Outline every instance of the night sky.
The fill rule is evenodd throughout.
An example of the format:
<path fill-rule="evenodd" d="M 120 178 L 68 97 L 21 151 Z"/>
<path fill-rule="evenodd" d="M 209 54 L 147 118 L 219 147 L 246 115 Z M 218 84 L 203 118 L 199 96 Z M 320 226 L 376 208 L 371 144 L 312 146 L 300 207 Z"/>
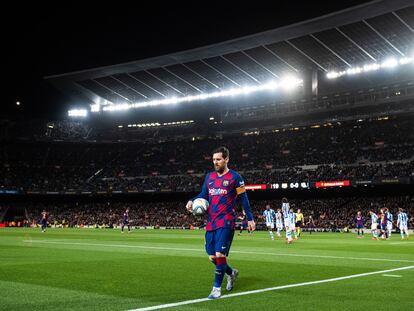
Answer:
<path fill-rule="evenodd" d="M 111 6 L 99 5 L 99 9 L 77 5 L 55 8 L 46 5 L 42 8 L 37 2 L 35 7 L 19 6 L 2 12 L 9 18 L 1 21 L 3 39 L 2 50 L 7 52 L 3 57 L 6 69 L 4 86 L 6 95 L 2 102 L 3 114 L 9 117 L 23 115 L 54 119 L 64 117 L 72 103 L 70 99 L 43 80 L 44 76 L 137 60 L 198 47 L 223 41 L 271 29 L 316 17 L 369 1 L 333 1 L 324 5 L 322 1 L 272 1 L 279 6 L 254 2 L 248 4 L 226 5 L 209 1 L 194 1 L 192 6 L 167 5 L 161 1 L 159 5 L 143 5 L 141 1 L 137 1 L 134 6 L 117 2 L 110 2 Z M 20 101 L 21 105 L 16 107 L 16 101 Z"/>

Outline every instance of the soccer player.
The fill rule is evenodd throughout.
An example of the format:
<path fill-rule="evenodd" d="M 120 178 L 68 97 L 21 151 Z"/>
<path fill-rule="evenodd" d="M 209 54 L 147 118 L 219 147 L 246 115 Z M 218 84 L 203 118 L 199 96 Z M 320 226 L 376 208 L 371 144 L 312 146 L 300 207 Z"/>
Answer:
<path fill-rule="evenodd" d="M 226 288 L 228 291 L 232 290 L 236 279 L 238 275 L 238 270 L 230 267 L 227 262 L 227 259 L 233 238 L 235 227 L 235 206 L 238 200 L 244 208 L 248 222 L 248 227 L 251 231 L 255 231 L 255 224 L 242 177 L 236 172 L 228 168 L 229 156 L 229 150 L 225 147 L 219 147 L 213 151 L 213 162 L 215 171 L 208 173 L 205 178 L 201 193 L 189 201 L 186 206 L 188 211 L 192 212 L 193 201 L 197 198 L 203 198 L 209 200 L 208 214 L 205 237 L 206 245 L 206 251 L 211 262 L 216 266 L 214 283 L 213 288 L 208 298 L 215 299 L 221 297 L 221 288 L 223 280 L 225 274 L 227 274 L 227 284 Z"/>
<path fill-rule="evenodd" d="M 46 211 L 44 210 L 43 210 L 40 215 L 40 219 L 39 221 L 41 224 L 41 228 L 42 232 L 45 232 L 47 227 L 47 223 L 48 215 Z"/>
<path fill-rule="evenodd" d="M 291 207 L 289 212 L 290 216 L 290 223 L 291 227 L 290 228 L 291 230 L 294 234 L 294 239 L 297 240 L 298 240 L 298 238 L 297 231 L 295 226 L 296 222 L 296 213 L 294 213 L 293 207 Z"/>
<path fill-rule="evenodd" d="M 304 217 L 301 211 L 301 209 L 298 209 L 296 215 L 296 231 L 298 236 L 300 237 L 301 233 L 301 226 L 305 225 L 304 224 Z"/>
<path fill-rule="evenodd" d="M 248 224 L 245 211 L 243 209 L 243 216 L 239 216 L 238 219 L 242 221 L 240 225 L 240 230 L 238 234 L 239 236 L 242 235 L 243 230 L 246 229 L 247 229 L 248 235 L 251 235 L 250 229 L 248 228 Z"/>
<path fill-rule="evenodd" d="M 371 217 L 371 231 L 373 236 L 372 239 L 374 240 L 378 240 L 378 235 L 377 226 L 378 216 L 371 210 L 370 209 L 369 213 Z"/>
<path fill-rule="evenodd" d="M 387 223 L 388 239 L 392 238 L 391 237 L 391 235 L 393 223 L 393 217 L 392 213 L 390 213 L 388 208 L 386 208 L 385 211 L 387 218 Z"/>
<path fill-rule="evenodd" d="M 267 228 L 268 228 L 269 234 L 271 238 L 271 240 L 274 240 L 274 236 L 273 232 L 275 219 L 276 218 L 276 214 L 273 209 L 271 209 L 269 204 L 266 205 L 266 209 L 263 213 L 263 216 L 265 220 Z"/>
<path fill-rule="evenodd" d="M 124 233 L 124 228 L 126 224 L 128 228 L 128 235 L 130 232 L 129 215 L 129 209 L 127 208 L 123 215 L 123 222 L 121 228 L 121 232 Z"/>
<path fill-rule="evenodd" d="M 407 240 L 409 236 L 408 229 L 408 216 L 401 207 L 399 210 L 397 221 L 397 226 L 400 230 L 401 238 L 403 241 L 404 237 L 404 233 L 405 233 Z"/>
<path fill-rule="evenodd" d="M 387 219 L 387 215 L 385 211 L 385 208 L 384 208 L 380 210 L 380 218 L 379 216 L 380 222 L 381 238 L 384 239 L 388 239 L 388 234 L 387 225 L 388 221 Z"/>
<path fill-rule="evenodd" d="M 356 237 L 360 238 L 363 238 L 364 236 L 364 223 L 365 221 L 360 211 L 358 211 L 354 221 L 355 221 L 357 229 L 358 236 Z"/>
<path fill-rule="evenodd" d="M 291 236 L 292 227 L 293 225 L 293 232 L 294 230 L 294 224 L 295 223 L 291 224 L 291 220 L 292 216 L 290 214 L 290 206 L 288 202 L 287 198 L 282 198 L 282 208 L 284 220 L 284 224 L 286 233 L 286 239 L 288 244 L 291 244 L 292 242 L 292 234 Z"/>
<path fill-rule="evenodd" d="M 276 228 L 277 232 L 276 233 L 278 238 L 282 237 L 280 233 L 282 229 L 283 231 L 283 225 L 281 209 L 277 209 L 276 216 Z"/>

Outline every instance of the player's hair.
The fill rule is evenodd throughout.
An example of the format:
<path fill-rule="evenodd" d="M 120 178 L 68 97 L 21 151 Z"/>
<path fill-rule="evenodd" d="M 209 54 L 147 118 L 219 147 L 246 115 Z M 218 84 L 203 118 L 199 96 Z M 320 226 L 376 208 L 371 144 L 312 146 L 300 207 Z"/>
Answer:
<path fill-rule="evenodd" d="M 288 201 L 286 197 L 283 197 L 282 200 L 283 203 L 287 203 Z"/>
<path fill-rule="evenodd" d="M 212 154 L 218 153 L 222 153 L 223 158 L 226 159 L 229 157 L 229 150 L 228 148 L 224 146 L 221 146 L 213 150 Z"/>

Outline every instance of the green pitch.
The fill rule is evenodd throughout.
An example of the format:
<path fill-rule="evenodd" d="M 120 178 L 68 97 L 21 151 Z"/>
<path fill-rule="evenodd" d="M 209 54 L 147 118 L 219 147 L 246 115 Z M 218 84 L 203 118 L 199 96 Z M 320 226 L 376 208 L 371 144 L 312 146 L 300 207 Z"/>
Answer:
<path fill-rule="evenodd" d="M 50 229 L 44 234 L 38 229 L 0 229 L 0 310 L 127 310 L 203 298 L 209 294 L 213 283 L 214 267 L 207 259 L 204 250 L 204 231 L 135 230 L 130 234 L 121 234 L 119 230 L 87 229 Z M 394 235 L 390 241 L 371 241 L 369 234 L 363 239 L 357 239 L 355 234 L 327 233 L 305 234 L 292 245 L 287 245 L 283 239 L 271 241 L 266 232 L 256 232 L 251 236 L 235 236 L 228 262 L 241 271 L 232 293 L 239 293 L 291 284 L 299 284 L 294 287 L 172 307 L 164 310 L 390 310 L 414 310 L 414 240 L 401 241 L 399 235 Z M 384 270 L 392 270 L 401 267 L 413 267 L 407 269 L 374 274 L 324 283 L 308 284 L 303 283 Z M 227 294 L 223 284 L 222 295 Z"/>

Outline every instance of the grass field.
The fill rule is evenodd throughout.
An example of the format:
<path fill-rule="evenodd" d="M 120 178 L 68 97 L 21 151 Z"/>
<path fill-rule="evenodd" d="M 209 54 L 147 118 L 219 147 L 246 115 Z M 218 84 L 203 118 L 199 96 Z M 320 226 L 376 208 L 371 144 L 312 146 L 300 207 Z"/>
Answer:
<path fill-rule="evenodd" d="M 204 298 L 209 294 L 213 283 L 214 267 L 207 259 L 204 250 L 204 231 L 137 230 L 122 236 L 118 230 L 86 229 L 50 229 L 44 234 L 38 229 L 0 229 L 0 310 L 128 310 Z M 236 296 L 172 307 L 164 310 L 368 310 L 414 310 L 414 240 L 401 241 L 399 235 L 394 235 L 390 241 L 372 241 L 368 235 L 363 239 L 357 239 L 354 234 L 331 233 L 305 234 L 294 244 L 287 246 L 283 240 L 271 241 L 266 232 L 256 232 L 251 236 L 235 236 L 230 255 L 229 263 L 241 272 L 232 293 L 245 293 L 245 295 Z M 251 293 L 247 291 L 275 287 L 276 289 L 263 292 Z M 306 283 L 313 281 L 327 280 L 332 278 L 340 279 L 322 283 Z M 289 288 L 277 288 L 288 284 L 298 284 Z M 343 279 L 342 277 L 363 274 L 357 277 Z M 393 270 L 401 267 L 409 267 L 403 270 Z M 223 285 L 223 295 L 227 294 Z"/>

